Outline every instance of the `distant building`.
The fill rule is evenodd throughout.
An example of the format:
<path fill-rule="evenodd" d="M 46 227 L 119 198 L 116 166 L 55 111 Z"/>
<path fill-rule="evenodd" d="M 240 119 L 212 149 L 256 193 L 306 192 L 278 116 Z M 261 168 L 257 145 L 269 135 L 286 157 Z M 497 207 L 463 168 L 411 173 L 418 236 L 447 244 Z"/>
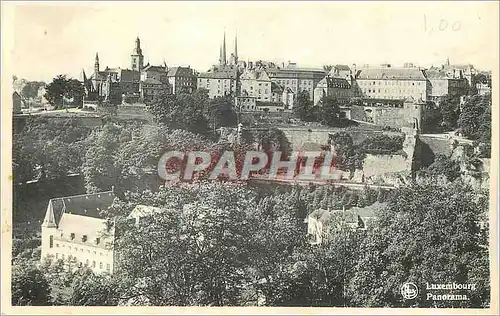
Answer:
<path fill-rule="evenodd" d="M 427 101 L 431 91 L 431 86 L 425 75 L 424 70 L 416 67 L 408 68 L 393 68 L 389 65 L 384 65 L 384 67 L 374 68 L 364 68 L 359 71 L 356 78 L 356 83 L 359 90 L 359 94 L 362 98 L 377 99 L 402 100 L 411 98 L 415 100 Z"/>
<path fill-rule="evenodd" d="M 235 107 L 238 111 L 243 112 L 251 112 L 256 111 L 258 110 L 256 105 L 257 103 L 256 102 L 257 98 L 253 96 L 249 96 L 249 95 L 245 93 L 241 93 L 243 94 L 235 97 Z"/>
<path fill-rule="evenodd" d="M 484 83 L 478 83 L 476 84 L 476 88 L 477 90 L 479 95 L 484 95 L 490 93 L 491 93 L 492 89 L 491 88 L 488 84 Z"/>
<path fill-rule="evenodd" d="M 431 89 L 429 96 L 429 100 L 437 102 L 440 98 L 446 95 L 453 96 L 459 96 L 464 95 L 468 93 L 468 82 L 466 78 L 462 76 L 460 72 L 455 74 L 447 74 L 445 71 L 433 69 L 430 69 L 424 72 L 430 83 Z"/>
<path fill-rule="evenodd" d="M 135 46 L 131 56 L 131 69 L 113 68 L 106 67 L 104 70 L 100 70 L 100 62 L 98 54 L 96 53 L 94 65 L 94 72 L 89 79 L 83 70 L 83 79 L 85 91 L 85 97 L 86 101 L 101 101 L 113 103 L 120 103 L 123 95 L 134 95 L 138 96 L 140 92 L 140 86 L 141 72 L 144 68 L 143 62 L 144 58 L 140 44 L 139 37 L 135 42 Z"/>
<path fill-rule="evenodd" d="M 90 268 L 95 272 L 102 272 L 113 273 L 115 261 L 114 238 L 114 226 L 108 224 L 106 219 L 100 216 L 99 212 L 111 206 L 115 196 L 113 191 L 112 191 L 50 199 L 42 226 L 42 240 L 41 259 L 49 257 L 55 260 L 64 260 L 67 264 L 74 262 L 77 267 L 86 266 Z"/>
<path fill-rule="evenodd" d="M 18 92 L 14 92 L 12 96 L 13 100 L 13 113 L 16 114 L 22 113 L 22 99 L 19 93 Z"/>
<path fill-rule="evenodd" d="M 144 102 L 148 102 L 152 101 L 155 97 L 165 92 L 170 93 L 170 87 L 168 81 L 167 73 L 167 69 L 166 65 L 162 66 L 153 66 L 148 64 L 142 69 L 141 73 L 139 89 L 140 93 L 140 97 Z"/>
<path fill-rule="evenodd" d="M 226 57 L 226 47 L 225 32 L 224 35 L 223 42 L 220 48 L 219 65 L 215 65 L 206 72 L 198 74 L 197 89 L 204 89 L 208 90 L 209 98 L 214 98 L 228 96 L 232 96 L 236 97 L 240 94 L 239 77 L 241 72 L 240 69 L 237 52 L 237 40 L 235 37 L 235 51 L 229 64 Z"/>
<path fill-rule="evenodd" d="M 264 69 L 245 69 L 240 77 L 241 85 L 241 93 L 249 96 L 256 97 L 258 101 L 272 102 L 272 82 Z M 275 84 L 275 88 L 277 87 Z"/>
<path fill-rule="evenodd" d="M 171 67 L 168 71 L 167 77 L 171 90 L 172 94 L 189 93 L 193 93 L 196 88 L 197 84 L 197 80 L 194 71 L 189 67 Z"/>
<path fill-rule="evenodd" d="M 324 69 L 306 68 L 298 68 L 295 66 L 289 64 L 286 68 L 267 68 L 266 72 L 270 79 L 284 88 L 284 89 L 289 88 L 293 93 L 295 95 L 302 91 L 307 91 L 312 102 L 314 95 L 314 89 L 319 82 L 325 77 L 326 73 Z"/>
<path fill-rule="evenodd" d="M 354 96 L 350 78 L 338 78 L 327 76 L 319 82 L 314 90 L 314 103 L 315 105 L 319 103 L 323 97 L 331 97 L 336 99 L 339 103 L 343 104 L 348 103 L 350 99 Z"/>
<path fill-rule="evenodd" d="M 321 244 L 336 227 L 340 228 L 344 225 L 353 229 L 365 230 L 368 226 L 376 217 L 376 210 L 380 208 L 384 205 L 378 202 L 373 205 L 364 208 L 354 207 L 348 210 L 343 209 L 341 210 L 332 210 L 318 209 L 309 214 L 305 220 L 307 224 L 307 233 L 310 238 L 310 243 L 314 245 Z"/>
<path fill-rule="evenodd" d="M 162 211 L 161 208 L 157 207 L 142 205 L 137 205 L 128 216 L 128 219 L 132 219 L 135 221 L 135 225 L 139 225 L 141 221 L 141 219 L 147 218 Z"/>

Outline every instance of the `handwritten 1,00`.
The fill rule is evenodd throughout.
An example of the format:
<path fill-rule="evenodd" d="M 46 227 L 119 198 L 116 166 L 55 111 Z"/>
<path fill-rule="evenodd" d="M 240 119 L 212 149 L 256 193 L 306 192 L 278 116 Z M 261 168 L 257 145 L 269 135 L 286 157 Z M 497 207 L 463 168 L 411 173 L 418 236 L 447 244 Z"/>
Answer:
<path fill-rule="evenodd" d="M 451 23 L 447 20 L 445 19 L 441 19 L 440 18 L 439 23 L 429 23 L 427 16 L 424 13 L 424 31 L 429 33 L 430 34 L 434 31 L 440 31 L 442 32 L 447 30 L 458 31 L 461 29 L 461 22 L 459 21 L 455 21 Z"/>

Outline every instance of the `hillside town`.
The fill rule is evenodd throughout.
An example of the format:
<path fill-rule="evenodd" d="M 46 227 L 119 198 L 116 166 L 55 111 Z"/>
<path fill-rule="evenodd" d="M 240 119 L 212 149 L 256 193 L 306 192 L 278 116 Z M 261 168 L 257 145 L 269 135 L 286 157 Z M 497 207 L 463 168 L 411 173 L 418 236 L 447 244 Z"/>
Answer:
<path fill-rule="evenodd" d="M 180 306 L 440 307 L 486 308 L 490 305 L 488 233 L 491 146 L 491 70 L 478 70 L 471 64 L 455 64 L 447 58 L 441 65 L 424 67 L 410 61 L 402 65 L 332 64 L 307 69 L 293 62 L 252 61 L 238 45 L 246 39 L 221 34 L 220 52 L 213 52 L 214 65 L 198 71 L 190 66 L 148 62 L 139 37 L 130 40 L 130 64 L 106 66 L 110 61 L 101 59 L 97 51 L 76 79 L 59 73 L 48 83 L 13 78 L 13 111 L 13 305 Z M 476 283 L 475 290 L 451 292 L 461 299 L 430 300 L 422 287 L 427 283 Z M 248 178 L 241 177 L 249 152 L 261 153 L 266 162 Z M 227 165 L 235 164 L 235 180 L 218 172 L 220 158 L 231 155 Z M 192 172 L 187 179 L 168 180 L 165 176 L 168 168 Z M 409 282 L 420 288 L 419 296 L 408 299 L 400 289 Z M 163 154 L 175 151 L 181 154 L 174 164 L 161 160 Z M 295 176 L 309 172 L 310 178 L 287 177 L 289 168 Z M 319 176 L 326 169 L 331 176 L 327 181 Z M 93 60 L 93 73 L 84 72 Z M 274 169 L 272 164 L 281 159 L 282 165 Z"/>

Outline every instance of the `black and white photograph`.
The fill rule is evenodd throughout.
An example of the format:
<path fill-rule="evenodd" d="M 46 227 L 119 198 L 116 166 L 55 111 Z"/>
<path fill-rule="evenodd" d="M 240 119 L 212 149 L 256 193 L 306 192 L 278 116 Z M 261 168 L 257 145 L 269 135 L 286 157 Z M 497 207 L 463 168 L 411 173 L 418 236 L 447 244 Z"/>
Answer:
<path fill-rule="evenodd" d="M 82 313 L 109 314 L 144 313 L 213 314 L 429 314 L 498 315 L 498 224 L 497 213 L 498 131 L 499 3 L 475 1 L 451 2 L 222 1 L 34 2 L 2 1 L 2 314 L 77 314 Z"/>

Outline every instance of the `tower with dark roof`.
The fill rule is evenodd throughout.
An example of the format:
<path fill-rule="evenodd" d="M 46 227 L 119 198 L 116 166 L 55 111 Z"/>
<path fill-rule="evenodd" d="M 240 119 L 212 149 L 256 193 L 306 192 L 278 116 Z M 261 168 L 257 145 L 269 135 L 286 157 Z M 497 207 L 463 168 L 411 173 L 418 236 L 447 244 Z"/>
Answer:
<path fill-rule="evenodd" d="M 140 46 L 140 40 L 138 36 L 135 41 L 135 47 L 131 55 L 131 69 L 136 71 L 140 71 L 143 69 L 144 57 L 142 53 L 142 50 Z"/>

